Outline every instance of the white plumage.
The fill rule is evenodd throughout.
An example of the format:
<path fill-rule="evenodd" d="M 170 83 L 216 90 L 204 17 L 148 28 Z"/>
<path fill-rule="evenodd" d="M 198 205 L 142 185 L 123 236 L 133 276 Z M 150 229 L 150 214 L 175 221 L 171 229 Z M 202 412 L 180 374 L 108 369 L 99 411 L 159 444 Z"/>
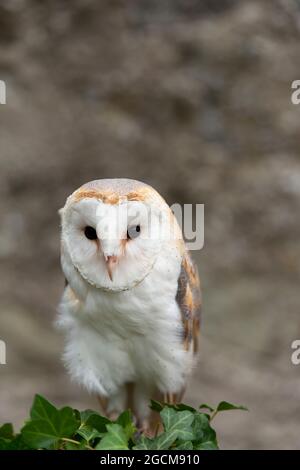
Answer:
<path fill-rule="evenodd" d="M 70 196 L 61 212 L 62 222 L 62 267 L 68 284 L 65 289 L 59 309 L 58 324 L 66 333 L 65 363 L 72 377 L 92 392 L 98 394 L 107 414 L 118 413 L 130 406 L 141 424 L 149 415 L 149 398 L 156 398 L 167 401 L 176 401 L 182 395 L 194 361 L 199 325 L 200 293 L 197 273 L 186 250 L 179 228 L 169 207 L 153 188 L 136 180 L 99 180 L 85 185 Z"/>

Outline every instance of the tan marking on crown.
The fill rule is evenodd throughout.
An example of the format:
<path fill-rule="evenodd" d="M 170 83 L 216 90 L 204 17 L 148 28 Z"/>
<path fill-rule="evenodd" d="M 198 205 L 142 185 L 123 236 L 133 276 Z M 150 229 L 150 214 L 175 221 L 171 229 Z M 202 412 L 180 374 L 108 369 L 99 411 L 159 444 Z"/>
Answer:
<path fill-rule="evenodd" d="M 148 187 L 147 189 L 144 188 L 139 191 L 133 191 L 129 193 L 125 196 L 119 194 L 115 192 L 105 192 L 94 189 L 89 190 L 85 189 L 80 189 L 74 193 L 74 197 L 75 203 L 79 201 L 86 198 L 95 198 L 100 200 L 104 203 L 113 205 L 118 204 L 126 200 L 131 201 L 144 201 L 149 193 Z"/>

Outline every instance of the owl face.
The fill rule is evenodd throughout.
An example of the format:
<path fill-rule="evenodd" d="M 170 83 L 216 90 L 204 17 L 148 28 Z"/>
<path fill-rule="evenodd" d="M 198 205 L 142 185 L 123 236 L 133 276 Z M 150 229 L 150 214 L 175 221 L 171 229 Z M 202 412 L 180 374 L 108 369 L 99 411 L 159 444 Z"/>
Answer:
<path fill-rule="evenodd" d="M 85 281 L 96 288 L 113 291 L 120 291 L 130 289 L 141 282 L 150 272 L 162 248 L 166 233 L 166 226 L 168 217 L 163 221 L 163 214 L 169 213 L 161 210 L 161 205 L 156 202 L 138 200 L 138 196 L 133 200 L 129 200 L 125 197 L 115 200 L 107 201 L 93 193 L 89 194 L 82 193 L 82 197 L 71 196 L 62 211 L 62 225 L 63 267 L 67 280 L 70 275 L 71 269 L 65 264 L 70 263 Z"/>

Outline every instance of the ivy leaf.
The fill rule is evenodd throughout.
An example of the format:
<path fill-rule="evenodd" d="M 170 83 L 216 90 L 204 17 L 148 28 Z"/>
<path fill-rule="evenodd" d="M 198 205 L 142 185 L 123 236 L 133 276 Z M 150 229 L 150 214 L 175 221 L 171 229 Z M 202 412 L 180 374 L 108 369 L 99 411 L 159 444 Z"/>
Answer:
<path fill-rule="evenodd" d="M 211 441 L 206 441 L 208 442 L 205 442 L 195 446 L 194 449 L 197 450 L 218 450 L 218 447 L 216 443 Z"/>
<path fill-rule="evenodd" d="M 90 409 L 86 409 L 86 410 L 79 412 L 80 413 L 80 417 L 81 423 L 82 425 L 86 424 L 90 416 L 95 415 L 93 414 L 99 415 L 95 411 Z"/>
<path fill-rule="evenodd" d="M 81 422 L 81 412 L 79 410 L 75 409 L 73 409 L 74 414 L 76 419 L 77 419 L 77 421 Z"/>
<path fill-rule="evenodd" d="M 153 439 L 143 435 L 136 437 L 136 430 L 131 411 L 125 411 L 113 422 L 92 410 L 79 411 L 68 407 L 58 409 L 40 395 L 36 395 L 30 413 L 31 419 L 24 425 L 19 434 L 15 435 L 11 423 L 6 423 L 0 426 L 0 450 L 55 449 L 78 450 L 93 448 L 100 450 L 127 450 L 131 447 L 135 450 L 161 450 L 174 449 L 191 451 L 192 450 L 208 450 L 219 449 L 215 430 L 211 426 L 211 422 L 218 412 L 229 410 L 248 410 L 243 406 L 239 406 L 223 401 L 215 408 L 204 403 L 198 408 L 208 410 L 210 414 L 199 411 L 194 408 L 184 404 L 165 404 L 155 401 L 151 401 L 151 408 L 160 413 L 164 431 Z"/>
<path fill-rule="evenodd" d="M 9 446 L 11 442 L 11 441 L 3 439 L 5 438 L 0 438 L 0 451 L 5 450 L 9 450 Z"/>
<path fill-rule="evenodd" d="M 75 444 L 75 443 L 66 442 L 64 445 L 64 449 L 67 450 L 75 451 L 82 450 L 83 450 L 80 446 Z"/>
<path fill-rule="evenodd" d="M 161 434 L 156 438 L 153 441 L 155 451 L 156 450 L 166 450 L 170 448 L 173 445 L 177 438 L 178 434 L 178 430 L 176 429 L 171 429 L 173 430 L 166 431 Z"/>
<path fill-rule="evenodd" d="M 31 447 L 27 446 L 23 439 L 21 435 L 19 434 L 12 440 L 6 440 L 2 438 L 0 438 L 0 450 L 29 450 L 30 448 Z"/>
<path fill-rule="evenodd" d="M 72 427 L 68 424 L 66 429 L 63 424 L 58 426 L 58 427 L 51 422 L 44 420 L 35 420 L 28 423 L 22 428 L 21 432 L 24 439 L 26 443 L 34 448 L 44 448 L 49 449 L 52 445 L 56 444 L 59 440 L 65 437 L 69 437 L 73 435 L 77 429 L 77 424 L 72 425 Z"/>
<path fill-rule="evenodd" d="M 178 450 L 193 450 L 193 443 L 190 441 L 186 441 L 178 443 L 178 445 L 176 445 L 175 449 Z"/>
<path fill-rule="evenodd" d="M 128 450 L 128 439 L 124 430 L 119 424 L 113 423 L 115 424 L 109 424 L 106 426 L 107 430 L 107 433 L 96 447 L 97 450 Z"/>
<path fill-rule="evenodd" d="M 176 410 L 181 411 L 185 411 L 185 410 L 193 412 L 193 413 L 197 411 L 196 409 L 188 405 L 184 404 L 177 404 L 173 405 L 167 405 L 175 409 Z"/>
<path fill-rule="evenodd" d="M 216 410 L 213 407 L 207 404 L 204 403 L 200 405 L 199 408 L 200 409 L 206 409 L 210 411 L 210 412 L 214 412 Z"/>
<path fill-rule="evenodd" d="M 165 407 L 160 414 L 164 425 L 165 431 L 170 434 L 174 432 L 176 436 L 175 439 L 177 438 L 184 441 L 193 439 L 193 434 L 191 425 L 194 420 L 194 413 L 188 410 L 182 411 L 177 411 L 169 407 Z"/>
<path fill-rule="evenodd" d="M 37 420 L 44 419 L 50 421 L 53 419 L 53 416 L 56 416 L 57 408 L 48 401 L 43 397 L 42 396 L 37 394 L 34 399 L 32 407 L 31 406 L 30 416 L 32 420 Z"/>
<path fill-rule="evenodd" d="M 179 437 L 182 441 L 187 440 L 191 440 L 193 436 L 191 425 L 194 419 L 193 413 L 187 410 L 183 411 L 177 411 L 173 408 L 165 406 L 160 414 L 163 422 L 165 432 L 164 432 L 154 439 L 143 438 L 140 440 L 135 448 L 142 449 L 148 449 L 165 450 L 170 448 Z"/>
<path fill-rule="evenodd" d="M 151 400 L 151 403 L 150 408 L 155 411 L 160 412 L 166 407 L 172 408 L 173 409 L 177 411 L 182 411 L 187 410 L 192 412 L 196 412 L 196 409 L 188 405 L 184 404 L 171 404 L 163 403 L 153 400 Z"/>
<path fill-rule="evenodd" d="M 11 423 L 4 423 L 0 428 L 0 438 L 11 440 L 14 438 L 14 434 L 13 427 Z"/>
<path fill-rule="evenodd" d="M 79 445 L 72 442 L 65 442 L 64 444 L 64 448 L 67 450 L 75 450 L 77 451 L 86 450 L 86 443 L 87 442 L 83 441 L 79 443 Z"/>
<path fill-rule="evenodd" d="M 57 419 L 57 429 L 61 432 L 59 433 L 65 437 L 71 437 L 76 432 L 80 425 L 80 422 L 76 417 L 72 408 L 68 407 L 61 408 L 63 409 L 58 410 Z"/>
<path fill-rule="evenodd" d="M 95 429 L 88 425 L 82 425 L 77 432 L 78 435 L 84 439 L 88 443 L 93 440 L 99 437 L 103 437 L 103 433 L 100 433 Z"/>
<path fill-rule="evenodd" d="M 194 421 L 192 428 L 193 428 L 193 441 L 197 441 L 195 445 L 199 446 L 201 444 L 208 442 L 213 442 L 217 446 L 216 432 L 211 426 L 209 417 L 203 413 L 196 413 Z"/>
<path fill-rule="evenodd" d="M 161 412 L 163 410 L 164 406 L 163 404 L 158 401 L 154 400 L 151 400 L 150 408 L 154 411 Z"/>
<path fill-rule="evenodd" d="M 49 448 L 57 443 L 60 439 L 73 437 L 80 424 L 73 410 L 69 407 L 65 407 L 59 410 L 41 396 L 37 395 L 35 398 L 31 411 L 31 420 L 22 428 L 21 433 L 26 444 L 34 448 Z"/>
<path fill-rule="evenodd" d="M 113 423 L 109 420 L 109 419 L 103 416 L 102 416 L 95 412 L 93 412 L 88 415 L 86 415 L 86 419 L 85 424 L 93 428 L 99 432 L 97 433 L 103 434 L 107 432 L 106 426 Z"/>
<path fill-rule="evenodd" d="M 244 406 L 231 404 L 231 403 L 225 401 L 221 401 L 217 407 L 216 410 L 217 412 L 229 410 L 239 410 L 250 411 Z"/>
<path fill-rule="evenodd" d="M 143 434 L 137 442 L 136 446 L 133 447 L 133 450 L 155 450 L 156 448 L 156 441 L 147 437 L 144 435 Z"/>
<path fill-rule="evenodd" d="M 128 439 L 132 438 L 132 437 L 136 431 L 137 430 L 133 422 L 133 419 L 132 414 L 130 410 L 127 410 L 122 413 L 118 418 L 116 422 L 118 424 L 122 427 Z"/>

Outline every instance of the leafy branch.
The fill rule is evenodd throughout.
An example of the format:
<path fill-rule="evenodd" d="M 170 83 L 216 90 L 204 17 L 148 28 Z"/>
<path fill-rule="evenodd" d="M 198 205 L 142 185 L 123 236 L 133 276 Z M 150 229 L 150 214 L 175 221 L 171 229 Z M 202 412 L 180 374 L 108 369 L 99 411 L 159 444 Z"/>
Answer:
<path fill-rule="evenodd" d="M 152 438 L 138 431 L 135 426 L 132 415 L 129 410 L 123 412 L 116 421 L 112 421 L 93 410 L 78 411 L 69 407 L 58 409 L 42 396 L 36 394 L 30 413 L 30 417 L 18 433 L 14 433 L 13 426 L 9 423 L 3 424 L 0 428 L 0 450 L 101 450 L 164 450 L 168 449 L 187 450 L 206 450 L 219 449 L 215 430 L 211 426 L 211 422 L 219 412 L 238 409 L 247 410 L 242 406 L 237 406 L 223 401 L 215 408 L 203 403 L 197 410 L 185 404 L 169 405 L 154 401 L 151 402 L 151 408 L 160 414 L 163 427 L 163 431 Z"/>

